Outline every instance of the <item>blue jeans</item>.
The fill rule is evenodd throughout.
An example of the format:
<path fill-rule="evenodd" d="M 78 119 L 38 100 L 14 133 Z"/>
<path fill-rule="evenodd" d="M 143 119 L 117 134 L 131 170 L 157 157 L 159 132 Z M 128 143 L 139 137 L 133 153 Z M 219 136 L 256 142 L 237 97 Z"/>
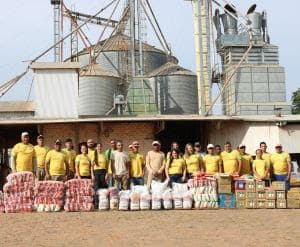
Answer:
<path fill-rule="evenodd" d="M 286 183 L 286 190 L 288 191 L 290 189 L 290 185 L 289 181 L 286 181 L 286 179 L 288 175 L 289 174 L 279 175 L 273 174 L 274 181 L 285 181 Z"/>
<path fill-rule="evenodd" d="M 134 177 L 130 178 L 130 184 L 131 186 L 140 185 L 144 185 L 144 181 L 143 177 Z"/>
<path fill-rule="evenodd" d="M 188 179 L 192 179 L 193 177 L 193 173 L 187 173 L 187 177 Z"/>
<path fill-rule="evenodd" d="M 180 174 L 171 174 L 169 175 L 170 179 L 170 185 L 172 189 L 172 183 L 182 183 L 182 176 L 184 175 Z"/>
<path fill-rule="evenodd" d="M 110 188 L 114 186 L 113 182 L 113 178 L 112 174 L 108 174 L 108 188 Z"/>

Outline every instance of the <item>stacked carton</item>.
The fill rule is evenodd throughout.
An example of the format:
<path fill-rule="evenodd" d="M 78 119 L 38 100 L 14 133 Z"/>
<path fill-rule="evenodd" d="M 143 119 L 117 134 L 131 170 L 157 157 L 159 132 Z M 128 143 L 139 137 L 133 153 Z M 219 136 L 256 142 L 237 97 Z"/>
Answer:
<path fill-rule="evenodd" d="M 287 208 L 286 193 L 286 184 L 283 180 L 283 182 L 279 181 L 273 181 L 272 183 L 272 187 L 276 192 L 276 208 L 283 209 Z"/>
<path fill-rule="evenodd" d="M 219 198 L 218 196 L 219 202 L 219 207 L 225 209 L 232 208 L 236 208 L 236 196 L 233 192 L 232 194 L 232 177 L 227 174 L 220 174 L 218 178 L 218 188 Z"/>
<path fill-rule="evenodd" d="M 287 194 L 287 207 L 290 208 L 295 208 L 299 209 L 300 207 L 300 188 L 293 188 L 289 190 Z"/>

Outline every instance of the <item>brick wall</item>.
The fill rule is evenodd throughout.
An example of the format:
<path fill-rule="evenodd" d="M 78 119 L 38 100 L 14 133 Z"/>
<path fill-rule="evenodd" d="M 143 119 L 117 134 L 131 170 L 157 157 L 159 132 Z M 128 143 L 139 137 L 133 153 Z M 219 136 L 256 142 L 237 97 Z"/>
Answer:
<path fill-rule="evenodd" d="M 89 138 L 91 138 L 96 142 L 101 142 L 105 148 L 109 147 L 109 143 L 111 139 L 122 140 L 126 149 L 131 142 L 137 139 L 140 143 L 141 147 L 140 149 L 142 153 L 145 153 L 151 149 L 151 144 L 153 140 L 154 136 L 154 123 L 148 122 L 123 123 L 113 122 L 106 122 L 104 123 L 89 123 L 67 124 L 46 124 L 42 126 L 42 132 L 45 138 L 45 143 L 51 147 L 53 146 L 54 141 L 58 138 L 63 140 L 67 137 L 72 138 L 75 145 L 81 142 L 85 141 Z"/>

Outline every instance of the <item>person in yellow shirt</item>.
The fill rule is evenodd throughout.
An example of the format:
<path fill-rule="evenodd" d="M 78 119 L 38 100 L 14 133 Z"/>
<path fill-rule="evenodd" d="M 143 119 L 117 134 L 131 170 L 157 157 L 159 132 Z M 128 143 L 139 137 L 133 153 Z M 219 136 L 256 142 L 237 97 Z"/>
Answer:
<path fill-rule="evenodd" d="M 170 150 L 172 150 L 168 152 L 166 156 L 166 160 L 169 160 L 171 157 L 171 151 L 174 150 L 174 149 L 179 151 L 179 157 L 182 158 L 183 156 L 181 152 L 180 151 L 180 147 L 178 142 L 174 141 L 171 143 L 171 146 Z"/>
<path fill-rule="evenodd" d="M 232 146 L 230 142 L 226 142 L 224 146 L 224 150 L 221 154 L 222 161 L 223 165 L 223 168 L 224 172 L 229 174 L 236 175 L 240 175 L 241 171 L 242 164 L 241 157 L 238 151 L 236 150 L 232 150 Z"/>
<path fill-rule="evenodd" d="M 12 172 L 29 171 L 34 173 L 35 175 L 37 169 L 36 158 L 35 150 L 33 145 L 29 143 L 30 138 L 29 137 L 29 133 L 24 131 L 21 135 L 21 142 L 16 144 L 13 148 L 11 154 L 11 164 Z"/>
<path fill-rule="evenodd" d="M 252 173 L 252 167 L 253 159 L 251 155 L 247 153 L 246 152 L 246 145 L 244 144 L 240 144 L 239 147 L 239 151 L 241 158 L 242 163 L 241 174 L 240 174 L 241 176 L 246 175 L 251 175 Z"/>
<path fill-rule="evenodd" d="M 183 183 L 186 179 L 186 164 L 184 160 L 185 159 L 180 158 L 179 154 L 180 156 L 179 150 L 175 149 L 171 150 L 171 156 L 169 160 L 167 161 L 165 170 L 166 176 L 170 183 L 171 188 L 172 186 L 172 184 L 175 183 Z"/>
<path fill-rule="evenodd" d="M 49 151 L 46 156 L 45 164 L 46 178 L 47 180 L 58 181 L 66 181 L 69 168 L 69 166 L 67 158 L 64 152 L 61 151 L 62 144 L 61 140 L 57 139 L 54 145 L 54 149 Z"/>
<path fill-rule="evenodd" d="M 222 161 L 220 155 L 215 154 L 215 147 L 213 144 L 209 144 L 207 147 L 207 155 L 204 156 L 204 168 L 206 173 L 212 175 L 213 175 L 217 173 L 221 173 L 222 171 Z"/>
<path fill-rule="evenodd" d="M 256 157 L 254 161 L 253 159 L 253 166 L 252 164 L 253 169 L 253 173 L 256 180 L 261 181 L 265 181 L 265 185 L 268 186 L 270 185 L 270 177 L 269 175 L 270 169 L 268 164 L 267 161 L 262 158 L 263 153 L 261 149 L 257 149 L 256 152 Z"/>
<path fill-rule="evenodd" d="M 65 141 L 65 148 L 61 150 L 65 153 L 65 154 L 67 158 L 69 166 L 68 180 L 69 179 L 73 179 L 75 176 L 75 163 L 76 153 L 74 149 L 73 151 L 73 145 L 72 140 L 71 138 L 67 138 Z"/>
<path fill-rule="evenodd" d="M 144 174 L 145 164 L 144 155 L 139 152 L 139 149 L 140 145 L 138 141 L 134 141 L 132 144 L 132 152 L 129 153 L 130 163 L 130 183 L 131 187 L 135 185 L 144 185 Z"/>
<path fill-rule="evenodd" d="M 291 171 L 292 167 L 291 159 L 290 155 L 286 152 L 283 151 L 282 146 L 281 144 L 277 144 L 275 147 L 275 153 L 271 155 L 271 163 L 273 175 L 273 179 L 276 181 L 285 181 L 286 183 L 286 190 L 289 190 L 290 186 Z"/>
<path fill-rule="evenodd" d="M 190 144 L 186 144 L 185 149 L 185 153 L 183 157 L 185 161 L 186 165 L 187 173 L 187 178 L 191 180 L 193 175 L 204 171 L 203 168 L 203 161 L 201 156 L 195 153 L 193 145 L 189 143 Z"/>
<path fill-rule="evenodd" d="M 94 139 L 88 139 L 87 141 L 88 153 L 87 151 L 88 156 L 91 161 L 94 160 L 95 150 L 95 144 L 93 140 Z"/>
<path fill-rule="evenodd" d="M 94 177 L 93 166 L 92 166 L 90 158 L 88 154 L 88 146 L 84 144 L 83 143 L 80 147 L 80 150 L 81 154 L 77 155 L 75 160 L 75 164 L 76 176 L 78 179 L 90 179 L 94 180 Z"/>
<path fill-rule="evenodd" d="M 44 180 L 45 178 L 46 173 L 45 172 L 45 164 L 46 156 L 49 150 L 49 147 L 45 146 L 44 143 L 44 139 L 43 135 L 39 135 L 37 138 L 37 145 L 35 146 L 34 147 L 35 152 L 37 161 L 37 180 L 40 181 Z"/>
<path fill-rule="evenodd" d="M 107 178 L 107 174 L 108 164 L 106 156 L 104 152 L 103 153 L 103 148 L 101 143 L 98 143 L 96 146 L 96 150 L 94 158 L 94 160 L 92 160 L 93 170 L 95 178 L 95 191 L 97 191 L 99 189 L 106 188 L 107 186 L 107 182 L 106 184 Z"/>
<path fill-rule="evenodd" d="M 262 151 L 262 159 L 266 160 L 269 167 L 271 173 L 271 155 L 268 151 L 267 153 L 267 146 L 266 142 L 260 142 L 260 148 Z"/>

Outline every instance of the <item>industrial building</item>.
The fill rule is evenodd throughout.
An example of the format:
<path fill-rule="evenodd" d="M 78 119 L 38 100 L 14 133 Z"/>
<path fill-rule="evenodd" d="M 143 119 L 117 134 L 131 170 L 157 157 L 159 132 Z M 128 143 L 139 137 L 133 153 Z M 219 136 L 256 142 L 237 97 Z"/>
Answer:
<path fill-rule="evenodd" d="M 266 14 L 250 11 L 246 17 L 249 21 L 244 29 L 240 30 L 237 20 L 238 14 L 236 10 L 229 7 L 221 8 L 222 14 L 217 9 L 214 17 L 209 16 L 211 1 L 193 0 L 197 67 L 196 73 L 182 67 L 178 58 L 174 57 L 159 27 L 156 32 L 162 44 L 161 49 L 152 46 L 142 40 L 140 20 L 143 12 L 147 17 L 152 13 L 152 26 L 158 25 L 154 14 L 147 0 L 129 0 L 126 4 L 119 21 L 72 12 L 63 5 L 63 1 L 51 1 L 56 15 L 54 22 L 56 27 L 54 37 L 54 62 L 40 62 L 35 58 L 28 68 L 34 72 L 33 82 L 35 97 L 33 102 L 0 102 L 0 144 L 2 151 L 2 163 L 8 163 L 9 149 L 19 140 L 21 131 L 29 131 L 33 143 L 37 134 L 43 134 L 47 145 L 51 146 L 55 139 L 70 137 L 76 144 L 91 138 L 107 146 L 110 139 L 122 139 L 127 146 L 134 140 L 139 140 L 143 154 L 151 149 L 151 140 L 158 139 L 163 143 L 163 150 L 167 151 L 171 142 L 177 140 L 182 147 L 188 142 L 200 141 L 205 146 L 209 143 L 222 144 L 229 139 L 235 147 L 241 143 L 246 143 L 248 152 L 253 154 L 261 141 L 267 142 L 271 152 L 276 143 L 282 143 L 285 150 L 293 154 L 294 159 L 299 159 L 300 149 L 300 116 L 291 115 L 291 108 L 286 102 L 285 79 L 284 68 L 279 64 L 278 47 L 270 43 L 267 32 Z M 105 27 L 114 28 L 110 36 L 78 52 L 75 41 L 81 37 L 81 26 L 92 20 L 103 22 Z M 70 57 L 64 59 L 60 53 L 62 42 L 59 31 L 61 11 L 70 16 L 74 31 L 70 33 L 72 52 Z M 213 83 L 218 83 L 221 89 L 219 95 L 223 105 L 223 115 L 212 115 L 212 109 L 215 103 L 211 90 Z M 210 60 L 210 47 L 215 43 L 221 62 L 221 70 L 215 69 Z M 217 39 L 212 42 L 210 32 L 217 32 Z M 215 24 L 216 30 L 210 30 L 212 20 Z M 9 83 L 16 82 L 18 78 Z M 5 91 L 5 86 L 0 89 Z"/>

